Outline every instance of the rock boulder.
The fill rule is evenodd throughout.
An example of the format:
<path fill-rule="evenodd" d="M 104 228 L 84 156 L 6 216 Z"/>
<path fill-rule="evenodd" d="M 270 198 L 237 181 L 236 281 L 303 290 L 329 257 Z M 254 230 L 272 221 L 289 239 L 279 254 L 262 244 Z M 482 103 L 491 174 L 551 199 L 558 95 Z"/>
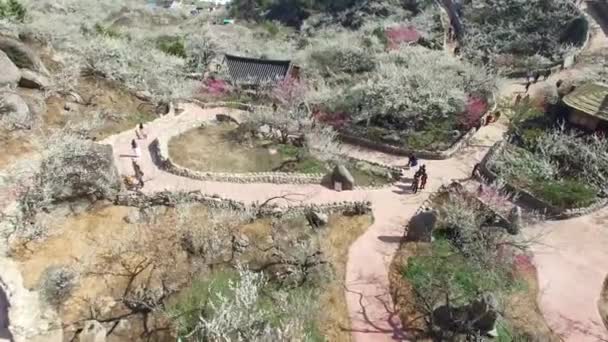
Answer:
<path fill-rule="evenodd" d="M 338 182 L 342 184 L 342 190 L 353 190 L 355 186 L 355 179 L 347 168 L 343 165 L 337 165 L 334 169 L 331 176 L 332 185 Z"/>
<path fill-rule="evenodd" d="M 11 87 L 11 88 L 15 86 L 19 80 L 21 76 L 19 69 L 17 67 L 4 52 L 0 51 L 0 88 L 7 86 Z"/>
<path fill-rule="evenodd" d="M 70 200 L 88 197 L 94 199 L 113 199 L 117 196 L 121 189 L 122 182 L 114 162 L 112 146 L 99 144 L 88 141 L 73 141 L 68 145 L 56 148 L 54 153 L 45 158 L 41 164 L 41 170 L 37 179 L 39 185 L 54 201 Z"/>
<path fill-rule="evenodd" d="M 37 54 L 23 43 L 15 39 L 7 37 L 0 36 L 0 50 L 4 52 L 12 61 L 17 67 L 29 69 L 43 74 L 48 75 L 48 71 Z"/>
<path fill-rule="evenodd" d="M 50 84 L 50 80 L 45 76 L 37 72 L 27 69 L 21 69 L 21 77 L 19 81 L 19 86 L 24 88 L 39 89 L 43 89 L 48 88 Z"/>
<path fill-rule="evenodd" d="M 310 224 L 314 227 L 319 228 L 327 225 L 329 220 L 329 218 L 327 214 L 317 211 L 312 210 L 307 214 L 307 218 Z"/>
<path fill-rule="evenodd" d="M 28 129 L 32 128 L 34 119 L 29 107 L 25 101 L 18 94 L 12 93 L 2 93 L 0 96 L 0 122 L 3 128 L 11 130 Z"/>

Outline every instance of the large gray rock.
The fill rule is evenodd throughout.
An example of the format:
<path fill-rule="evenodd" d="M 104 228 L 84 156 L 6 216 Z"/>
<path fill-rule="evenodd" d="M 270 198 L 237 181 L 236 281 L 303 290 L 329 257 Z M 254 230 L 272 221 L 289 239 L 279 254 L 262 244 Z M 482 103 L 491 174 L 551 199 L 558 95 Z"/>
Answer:
<path fill-rule="evenodd" d="M 33 115 L 27 103 L 18 94 L 12 93 L 2 93 L 0 96 L 0 126 L 6 129 L 12 130 L 25 129 L 31 129 L 33 125 L 34 121 Z"/>
<path fill-rule="evenodd" d="M 15 86 L 19 80 L 21 76 L 19 69 L 17 67 L 4 52 L 0 51 L 0 88 L 7 86 L 11 87 L 11 88 Z"/>
<path fill-rule="evenodd" d="M 117 196 L 121 189 L 122 182 L 114 162 L 112 146 L 99 144 L 89 141 L 73 141 L 63 146 L 55 147 L 53 152 L 41 162 L 41 169 L 37 179 L 38 186 L 45 191 L 52 201 L 72 200 L 87 197 L 94 199 L 113 199 Z"/>
<path fill-rule="evenodd" d="M 314 227 L 319 228 L 327 225 L 329 221 L 329 219 L 328 214 L 313 210 L 307 214 L 307 218 L 310 224 Z"/>
<path fill-rule="evenodd" d="M 85 321 L 83 329 L 79 336 L 79 342 L 106 342 L 106 336 L 107 332 L 104 326 L 100 322 L 93 320 L 89 321 Z"/>
<path fill-rule="evenodd" d="M 355 179 L 349 171 L 344 165 L 337 165 L 333 170 L 331 179 L 333 185 L 337 182 L 342 183 L 342 190 L 353 190 L 355 186 Z"/>
<path fill-rule="evenodd" d="M 50 83 L 49 78 L 37 72 L 27 69 L 21 69 L 21 77 L 19 81 L 19 86 L 24 88 L 39 89 L 44 89 L 49 87 Z"/>
<path fill-rule="evenodd" d="M 497 310 L 495 301 L 491 295 L 474 301 L 466 305 L 459 307 L 442 305 L 433 310 L 433 316 L 434 322 L 441 330 L 459 333 L 468 333 L 477 332 L 484 335 L 494 330 L 498 316 Z"/>
<path fill-rule="evenodd" d="M 48 75 L 48 71 L 37 54 L 23 43 L 15 39 L 7 37 L 0 36 L 0 50 L 4 52 L 12 61 L 17 67 L 29 69 L 43 74 Z"/>
<path fill-rule="evenodd" d="M 408 225 L 408 230 L 406 238 L 407 242 L 408 241 L 431 242 L 432 233 L 437 221 L 437 212 L 430 210 L 419 213 L 413 217 L 412 217 Z"/>

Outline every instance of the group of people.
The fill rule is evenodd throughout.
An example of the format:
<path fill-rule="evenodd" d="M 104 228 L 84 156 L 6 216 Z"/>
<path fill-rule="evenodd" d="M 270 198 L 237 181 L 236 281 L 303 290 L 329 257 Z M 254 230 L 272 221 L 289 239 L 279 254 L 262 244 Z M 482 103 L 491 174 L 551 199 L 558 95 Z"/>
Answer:
<path fill-rule="evenodd" d="M 144 182 L 143 178 L 144 174 L 142 170 L 141 171 L 141 166 L 137 163 L 137 159 L 141 157 L 141 150 L 136 140 L 143 140 L 147 138 L 147 135 L 144 129 L 143 123 L 140 123 L 136 129 L 135 132 L 137 139 L 132 139 L 131 144 L 131 148 L 133 152 L 132 156 L 132 165 L 134 173 L 134 177 L 137 181 L 137 188 L 141 190 L 144 186 Z"/>
<path fill-rule="evenodd" d="M 412 154 L 409 158 L 407 166 L 415 170 L 414 177 L 412 183 L 412 192 L 415 194 L 420 190 L 424 189 L 427 183 L 428 175 L 426 171 L 426 166 L 421 164 L 420 168 L 416 169 L 418 165 L 418 160 L 416 156 Z"/>

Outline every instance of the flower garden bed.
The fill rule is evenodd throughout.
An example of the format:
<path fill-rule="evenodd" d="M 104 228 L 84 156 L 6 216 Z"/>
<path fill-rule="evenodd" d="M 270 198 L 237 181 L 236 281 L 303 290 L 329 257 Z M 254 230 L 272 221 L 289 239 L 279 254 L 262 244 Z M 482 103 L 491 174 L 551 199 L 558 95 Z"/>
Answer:
<path fill-rule="evenodd" d="M 597 198 L 591 203 L 585 206 L 574 208 L 561 208 L 551 203 L 529 189 L 523 188 L 512 183 L 507 180 L 504 186 L 506 190 L 516 195 L 518 203 L 532 210 L 539 211 L 551 218 L 558 219 L 565 219 L 585 215 L 600 209 L 608 204 L 608 198 Z M 505 141 L 500 141 L 493 146 L 488 152 L 482 161 L 480 167 L 480 171 L 484 182 L 491 183 L 500 178 L 493 168 L 493 164 L 498 156 L 504 152 L 505 148 L 509 148 L 509 143 Z"/>
<path fill-rule="evenodd" d="M 528 337 L 534 340 L 558 341 L 547 325 L 535 301 L 539 290 L 535 269 L 528 255 L 521 251 L 502 247 L 493 248 L 511 240 L 499 227 L 493 228 L 495 223 L 488 223 L 487 218 L 498 217 L 498 226 L 509 225 L 513 223 L 500 217 L 458 184 L 442 188 L 423 205 L 407 226 L 406 235 L 391 265 L 390 276 L 391 292 L 405 331 L 411 337 L 423 339 L 431 338 L 446 339 L 459 335 L 474 334 L 480 331 L 469 328 L 457 329 L 462 322 L 446 328 L 436 308 L 443 306 L 455 308 L 475 301 L 482 297 L 487 298 L 486 303 L 494 302 L 474 324 L 484 321 L 491 322 L 481 330 L 494 329 L 499 341 L 519 340 L 515 337 Z M 427 233 L 425 237 L 416 234 L 422 228 Z M 502 313 L 496 317 L 491 314 L 492 309 Z M 460 231 L 455 235 L 445 233 L 453 230 Z M 467 237 L 477 237 L 470 241 Z M 491 243 L 486 246 L 482 241 Z"/>

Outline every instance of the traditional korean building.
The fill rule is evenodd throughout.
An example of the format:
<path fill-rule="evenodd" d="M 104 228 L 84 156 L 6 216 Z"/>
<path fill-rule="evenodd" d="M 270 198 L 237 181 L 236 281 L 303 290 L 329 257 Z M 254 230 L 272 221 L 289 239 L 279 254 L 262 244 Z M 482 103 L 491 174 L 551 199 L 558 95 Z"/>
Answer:
<path fill-rule="evenodd" d="M 256 87 L 261 85 L 270 84 L 282 81 L 286 76 L 299 77 L 299 68 L 293 65 L 291 61 L 287 60 L 280 60 L 260 59 L 230 55 L 226 54 L 224 62 L 227 66 L 231 81 L 236 85 Z"/>

